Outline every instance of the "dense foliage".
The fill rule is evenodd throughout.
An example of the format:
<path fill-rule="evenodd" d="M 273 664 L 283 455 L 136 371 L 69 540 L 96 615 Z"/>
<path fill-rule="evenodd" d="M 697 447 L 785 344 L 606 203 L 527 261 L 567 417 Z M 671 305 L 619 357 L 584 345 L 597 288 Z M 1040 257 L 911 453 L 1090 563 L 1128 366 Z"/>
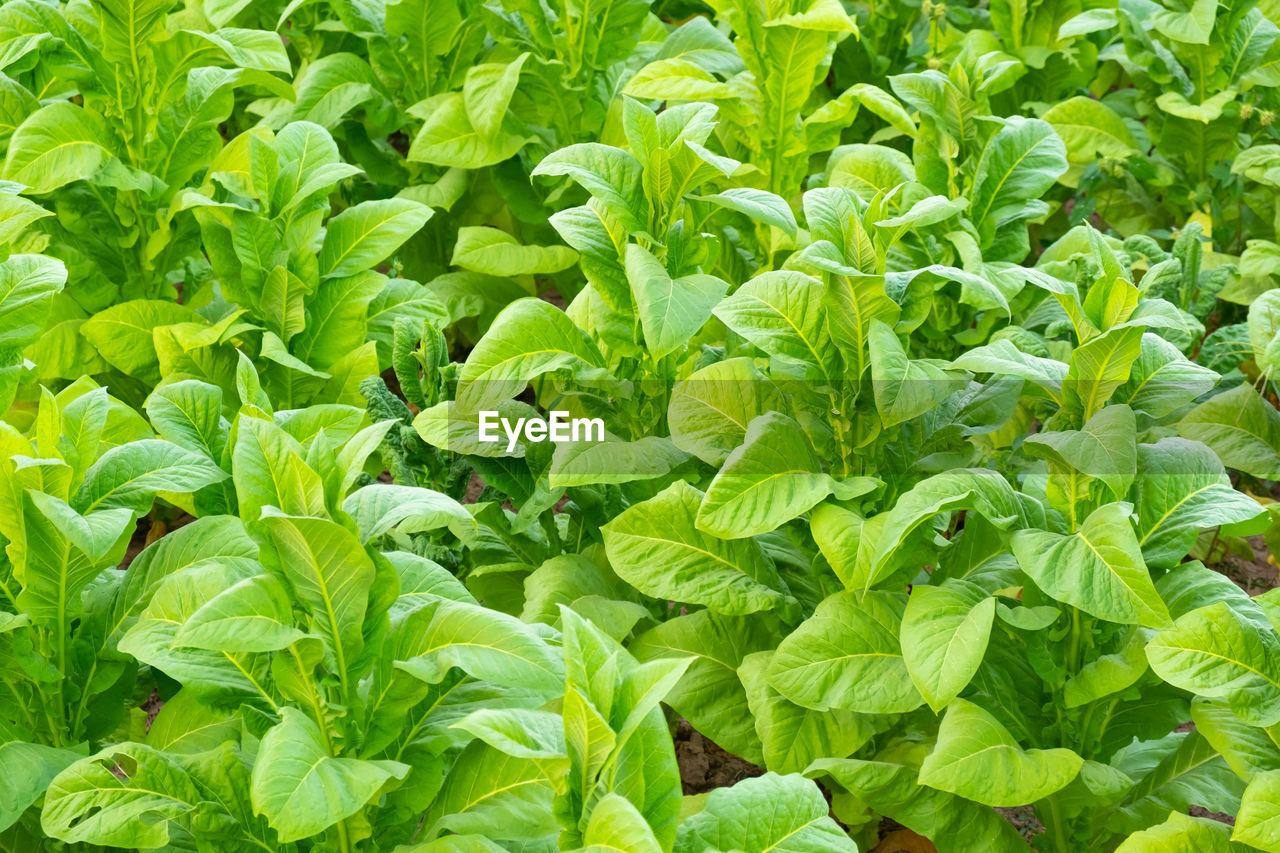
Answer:
<path fill-rule="evenodd" d="M 0 851 L 554 852 L 870 851 L 885 817 L 929 839 L 941 853 L 1280 850 L 1280 591 L 1244 591 L 1214 567 L 1280 535 L 1280 149 L 1280 2 L 1152 0 L 938 2 L 807 0 L 7 0 L 0 16 Z M 764 775 L 684 796 L 673 738 L 679 719 Z M 485 440 L 483 417 L 531 422 L 554 410 L 603 425 L 603 441 Z M 1023 806 L 1039 830 L 1028 838 L 995 808 Z"/>

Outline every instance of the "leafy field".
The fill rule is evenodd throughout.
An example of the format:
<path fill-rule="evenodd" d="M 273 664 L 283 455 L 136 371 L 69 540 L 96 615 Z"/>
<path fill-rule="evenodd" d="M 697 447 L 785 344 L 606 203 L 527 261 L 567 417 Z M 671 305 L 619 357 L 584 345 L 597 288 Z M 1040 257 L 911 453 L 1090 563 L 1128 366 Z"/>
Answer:
<path fill-rule="evenodd" d="M 1271 551 L 1280 547 L 1280 140 L 1280 2 L 938 0 L 397 0 L 9 0 L 0 10 L 0 851 L 535 853 L 547 851 L 848 853 L 928 848 L 945 853 L 1280 850 L 1280 603 Z M 534 430 L 553 411 L 603 432 L 560 442 Z"/>

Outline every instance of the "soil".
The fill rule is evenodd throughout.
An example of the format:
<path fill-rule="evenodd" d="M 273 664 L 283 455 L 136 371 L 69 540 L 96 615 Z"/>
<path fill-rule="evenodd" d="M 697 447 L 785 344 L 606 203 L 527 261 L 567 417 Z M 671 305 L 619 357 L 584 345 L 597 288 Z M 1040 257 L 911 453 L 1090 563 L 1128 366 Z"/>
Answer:
<path fill-rule="evenodd" d="M 675 735 L 675 750 L 681 778 L 683 794 L 692 795 L 709 792 L 717 788 L 730 786 L 741 780 L 764 775 L 764 769 L 724 750 L 698 732 L 686 720 L 680 719 Z"/>
<path fill-rule="evenodd" d="M 1247 560 L 1237 554 L 1228 553 L 1222 561 L 1211 567 L 1228 577 L 1250 595 L 1258 595 L 1280 586 L 1280 577 L 1276 563 L 1271 560 L 1271 554 L 1263 536 L 1259 535 L 1246 538 L 1255 555 L 1252 560 Z"/>
<path fill-rule="evenodd" d="M 157 690 L 153 690 L 149 697 L 140 707 L 147 714 L 145 730 L 149 733 L 156 717 L 164 704 Z"/>
<path fill-rule="evenodd" d="M 996 811 L 1018 830 L 1022 837 L 1030 843 L 1034 837 L 1044 831 L 1044 827 L 1036 816 L 1031 805 L 1016 807 L 995 807 Z"/>

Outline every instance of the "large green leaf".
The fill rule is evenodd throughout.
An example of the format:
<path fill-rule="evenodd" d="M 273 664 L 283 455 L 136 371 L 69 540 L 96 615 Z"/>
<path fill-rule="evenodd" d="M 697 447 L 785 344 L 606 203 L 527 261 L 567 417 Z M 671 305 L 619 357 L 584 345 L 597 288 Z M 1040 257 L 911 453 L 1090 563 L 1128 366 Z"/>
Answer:
<path fill-rule="evenodd" d="M 784 408 L 781 397 L 774 386 L 765 379 L 749 358 L 733 358 L 711 364 L 696 371 L 686 379 L 675 384 L 671 395 L 667 416 L 672 440 L 676 446 L 712 465 L 720 465 L 733 449 L 742 443 L 749 424 L 759 415 Z"/>
<path fill-rule="evenodd" d="M 370 556 L 350 530 L 328 519 L 288 516 L 269 509 L 260 521 L 268 535 L 277 563 L 294 594 L 308 614 L 313 631 L 321 637 L 333 670 L 344 683 L 363 646 L 362 629 L 376 572 Z"/>
<path fill-rule="evenodd" d="M 924 701 L 909 677 L 899 638 L 905 596 L 873 591 L 860 596 L 850 590 L 826 598 L 810 617 L 780 643 L 768 667 L 768 683 L 786 698 L 799 705 L 816 710 L 844 709 L 866 713 L 903 713 L 917 708 Z"/>
<path fill-rule="evenodd" d="M 1051 125 L 1044 121 L 1013 116 L 1002 120 L 1002 126 L 984 148 L 975 173 L 970 206 L 971 218 L 981 231 L 994 237 L 995 230 L 1020 211 L 1027 200 L 1040 198 L 1067 169 L 1066 147 Z M 1011 227 L 1023 227 L 1019 223 Z"/>
<path fill-rule="evenodd" d="M 1248 383 L 1243 383 L 1204 402 L 1188 413 L 1177 425 L 1181 436 L 1206 443 L 1214 451 L 1226 466 L 1266 479 L 1280 479 L 1280 412 L 1263 400 Z"/>
<path fill-rule="evenodd" d="M 965 688 L 976 673 L 985 654 L 995 613 L 996 599 L 974 584 L 963 581 L 948 581 L 941 586 L 919 585 L 913 587 L 903 618 L 901 634 L 903 657 L 913 681 L 921 694 L 935 711 L 941 710 Z"/>
<path fill-rule="evenodd" d="M 643 331 L 646 347 L 654 358 L 661 358 L 687 344 L 708 319 L 728 287 L 726 282 L 713 276 L 696 273 L 673 279 L 659 260 L 644 248 L 631 243 L 626 250 L 625 267 Z"/>
<path fill-rule="evenodd" d="M 38 255 L 13 255 L 0 262 L 0 347 L 24 346 L 39 338 L 48 322 L 55 294 L 62 290 L 67 278 L 67 272 L 61 261 Z"/>
<path fill-rule="evenodd" d="M 700 610 L 662 623 L 635 638 L 627 648 L 641 661 L 663 658 L 693 657 L 693 661 L 679 683 L 666 697 L 665 702 L 688 720 L 695 729 L 725 749 L 756 763 L 763 759 L 759 737 L 751 715 L 742 713 L 748 699 L 737 670 L 746 656 L 772 647 L 776 638 L 765 623 L 753 618 L 723 616 L 709 610 Z"/>
<path fill-rule="evenodd" d="M 1035 802 L 1067 786 L 1079 773 L 1082 763 L 1081 757 L 1067 748 L 1023 750 L 995 717 L 977 705 L 959 698 L 949 705 L 939 730 L 937 744 L 921 766 L 920 783 L 991 806 L 1008 806 Z"/>
<path fill-rule="evenodd" d="M 764 273 L 752 279 L 720 303 L 715 309 L 714 314 L 730 328 L 770 355 L 801 365 L 810 365 L 833 374 L 833 350 L 826 328 L 822 285 L 816 280 L 800 272 L 779 270 Z"/>
<path fill-rule="evenodd" d="M 90 179 L 106 161 L 113 157 L 114 142 L 106 123 L 99 115 L 72 103 L 60 100 L 42 107 L 27 117 L 10 137 L 3 174 L 5 178 L 28 186 L 33 193 L 48 193 L 74 181 Z"/>
<path fill-rule="evenodd" d="M 143 514 L 148 511 L 158 492 L 194 492 L 205 486 L 227 479 L 228 475 L 207 457 L 187 450 L 170 442 L 157 439 L 146 439 L 125 444 L 108 450 L 86 472 L 84 481 L 73 503 L 81 513 L 121 507 Z"/>
<path fill-rule="evenodd" d="M 156 848 L 165 846 L 171 838 L 170 823 L 180 822 L 202 807 L 205 798 L 196 783 L 174 757 L 139 744 L 127 743 L 107 748 L 69 766 L 50 783 L 41 817 L 42 828 L 51 836 L 65 841 L 124 847 Z"/>
<path fill-rule="evenodd" d="M 1252 725 L 1269 726 L 1280 722 L 1280 639 L 1274 632 L 1246 619 L 1223 601 L 1190 612 L 1178 619 L 1172 627 L 1158 633 L 1147 646 L 1147 654 L 1153 670 L 1169 683 L 1207 698 L 1226 698 L 1236 716 Z"/>
<path fill-rule="evenodd" d="M 530 380 L 550 371 L 603 366 L 604 361 L 595 345 L 561 310 L 543 300 L 530 298 L 514 301 L 500 314 L 481 341 L 469 355 L 461 371 L 458 400 L 468 407 L 505 399 L 517 394 Z"/>
<path fill-rule="evenodd" d="M 31 805 L 47 792 L 53 779 L 68 766 L 82 757 L 80 753 L 43 744 L 0 738 L 0 772 L 7 782 L 0 796 L 0 831 L 6 830 L 16 822 Z"/>
<path fill-rule="evenodd" d="M 434 96 L 411 110 L 425 117 L 425 122 L 410 146 L 408 154 L 409 160 L 467 169 L 475 169 L 499 163 L 515 154 L 525 142 L 525 137 L 499 129 L 495 134 L 483 134 L 474 127 L 467 113 L 467 104 L 461 92 L 448 92 Z"/>
<path fill-rule="evenodd" d="M 1077 96 L 1055 104 L 1041 118 L 1049 123 L 1064 141 L 1068 158 L 1075 163 L 1090 163 L 1101 157 L 1124 158 L 1139 148 L 1138 142 L 1118 114 L 1103 102 L 1084 96 Z"/>
<path fill-rule="evenodd" d="M 871 378 L 876 406 L 885 427 L 890 427 L 911 419 L 933 409 L 944 399 L 963 385 L 962 381 L 951 376 L 935 364 L 928 361 L 909 359 L 897 336 L 889 326 L 878 320 L 871 320 L 868 338 L 870 350 Z"/>
<path fill-rule="evenodd" d="M 1218 457 L 1204 444 L 1170 436 L 1152 444 L 1138 445 L 1138 465 L 1142 473 L 1136 484 L 1135 503 L 1137 508 L 1139 543 L 1148 566 L 1170 568 L 1182 560 L 1192 549 L 1201 530 L 1254 518 L 1264 511 L 1257 501 L 1233 489 Z"/>
<path fill-rule="evenodd" d="M 458 667 L 476 678 L 504 686 L 530 688 L 550 692 L 563 687 L 564 669 L 559 657 L 534 628 L 507 614 L 466 602 L 439 599 L 401 615 L 393 624 L 394 659 L 398 668 L 428 683 L 439 683 L 452 667 Z"/>
<path fill-rule="evenodd" d="M 280 709 L 281 721 L 264 735 L 254 764 L 250 794 L 255 811 L 265 816 L 283 843 L 315 836 L 327 828 L 356 814 L 394 780 L 403 779 L 409 770 L 409 766 L 393 761 L 374 761 L 334 756 L 315 722 L 296 708 L 284 707 Z"/>
<path fill-rule="evenodd" d="M 364 202 L 346 209 L 328 222 L 324 240 L 319 256 L 319 267 L 322 276 L 328 278 L 348 276 L 367 270 L 385 259 L 421 228 L 432 215 L 432 210 L 424 205 L 404 199 L 384 199 Z"/>
<path fill-rule="evenodd" d="M 882 761 L 867 761 L 852 759 L 828 759 L 818 761 L 805 771 L 807 775 L 829 774 L 842 786 L 873 808 L 932 840 L 940 853 L 1026 853 L 1030 848 L 1010 822 L 992 809 L 955 795 L 919 784 L 917 767 Z"/>
<path fill-rule="evenodd" d="M 868 476 L 839 481 L 824 473 L 820 462 L 801 426 L 790 417 L 773 412 L 755 418 L 748 426 L 743 443 L 730 454 L 709 486 L 697 514 L 696 522 L 698 529 L 723 538 L 738 538 L 766 533 L 808 511 L 832 493 L 840 500 L 850 500 L 875 488 L 879 482 Z"/>
<path fill-rule="evenodd" d="M 1130 520 L 1131 508 L 1127 504 L 1113 503 L 1102 506 L 1089 515 L 1076 533 L 1069 535 L 1023 529 L 1014 534 L 1011 545 L 1021 567 L 1041 589 L 1054 598 L 1109 621 L 1153 627 L 1165 627 L 1170 621 L 1168 610 L 1155 589 Z M 1072 566 L 1072 571 L 1062 571 L 1062 566 Z"/>
<path fill-rule="evenodd" d="M 1272 853 L 1280 850 L 1280 770 L 1271 770 L 1260 774 L 1251 781 L 1244 793 L 1231 837 L 1235 841 Z"/>
<path fill-rule="evenodd" d="M 475 272 L 497 276 L 513 276 L 557 273 L 570 267 L 577 261 L 577 253 L 565 246 L 522 245 L 513 236 L 497 228 L 465 226 L 459 229 L 452 257 L 452 264 Z"/>
<path fill-rule="evenodd" d="M 601 528 L 610 563 L 619 576 L 647 595 L 705 606 L 725 615 L 741 615 L 775 607 L 788 598 L 776 570 L 757 543 L 749 539 L 727 541 L 697 529 L 696 520 L 704 495 L 684 481 L 678 481 L 649 500 L 632 506 Z"/>
<path fill-rule="evenodd" d="M 816 760 L 829 756 L 852 754 L 875 735 L 883 718 L 839 709 L 817 711 L 797 705 L 784 697 L 768 684 L 767 676 L 772 651 L 764 651 L 745 656 L 738 672 L 761 746 L 764 766 L 777 773 L 802 772 Z"/>
<path fill-rule="evenodd" d="M 798 775 L 782 776 L 768 772 L 764 776 L 744 780 L 729 788 L 718 788 L 709 795 L 702 810 L 681 823 L 675 847 L 676 853 L 700 853 L 730 849 L 773 851 L 780 853 L 857 853 L 858 847 L 829 815 L 829 806 L 817 785 Z"/>

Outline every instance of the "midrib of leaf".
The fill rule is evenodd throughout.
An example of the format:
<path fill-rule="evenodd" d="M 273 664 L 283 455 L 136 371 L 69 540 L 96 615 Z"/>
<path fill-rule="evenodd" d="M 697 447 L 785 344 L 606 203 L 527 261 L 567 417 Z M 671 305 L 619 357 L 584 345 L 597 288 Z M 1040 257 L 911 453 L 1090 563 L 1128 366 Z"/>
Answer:
<path fill-rule="evenodd" d="M 1210 489 L 1214 485 L 1219 485 L 1211 483 L 1196 490 L 1186 495 L 1178 501 L 1164 513 L 1159 518 L 1139 541 L 1140 546 L 1146 542 L 1161 526 L 1168 518 L 1172 514 L 1184 504 L 1192 498 Z"/>
<path fill-rule="evenodd" d="M 1075 535 L 1088 547 L 1107 570 L 1121 585 L 1124 589 L 1132 595 L 1138 602 L 1134 609 L 1140 613 L 1145 609 L 1150 609 L 1133 588 L 1129 584 L 1103 556 L 1088 538 L 1082 532 Z"/>
<path fill-rule="evenodd" d="M 1179 645 L 1172 645 L 1162 642 L 1160 647 L 1182 652 L 1195 654 L 1213 658 L 1232 664 L 1257 675 L 1273 686 L 1280 688 L 1280 683 L 1264 673 L 1240 660 L 1205 649 L 1188 647 Z"/>
<path fill-rule="evenodd" d="M 335 261 L 330 267 L 330 272 L 340 266 L 352 252 L 364 242 L 381 226 L 392 222 L 408 214 L 412 211 L 404 210 L 398 213 L 394 213 L 383 219 L 378 220 L 371 226 L 362 231 L 358 237 L 350 243 L 348 247 Z"/>
<path fill-rule="evenodd" d="M 976 221 L 984 221 L 990 212 L 991 206 L 1008 181 L 1014 171 L 1020 164 L 1050 138 L 1046 136 L 1037 140 L 1029 147 L 1020 154 L 1006 172 L 1003 177 L 989 195 L 983 210 Z"/>
<path fill-rule="evenodd" d="M 668 544 L 704 555 L 753 581 L 775 595 L 781 595 L 769 587 L 739 566 L 713 553 L 688 542 L 681 541 L 636 533 L 620 533 L 629 538 Z"/>
<path fill-rule="evenodd" d="M 815 366 L 821 367 L 823 362 L 814 345 L 803 333 L 787 314 L 766 300 L 754 294 L 749 294 L 747 298 L 752 299 L 764 305 L 781 318 L 792 328 L 796 335 L 803 343 L 813 357 Z"/>

